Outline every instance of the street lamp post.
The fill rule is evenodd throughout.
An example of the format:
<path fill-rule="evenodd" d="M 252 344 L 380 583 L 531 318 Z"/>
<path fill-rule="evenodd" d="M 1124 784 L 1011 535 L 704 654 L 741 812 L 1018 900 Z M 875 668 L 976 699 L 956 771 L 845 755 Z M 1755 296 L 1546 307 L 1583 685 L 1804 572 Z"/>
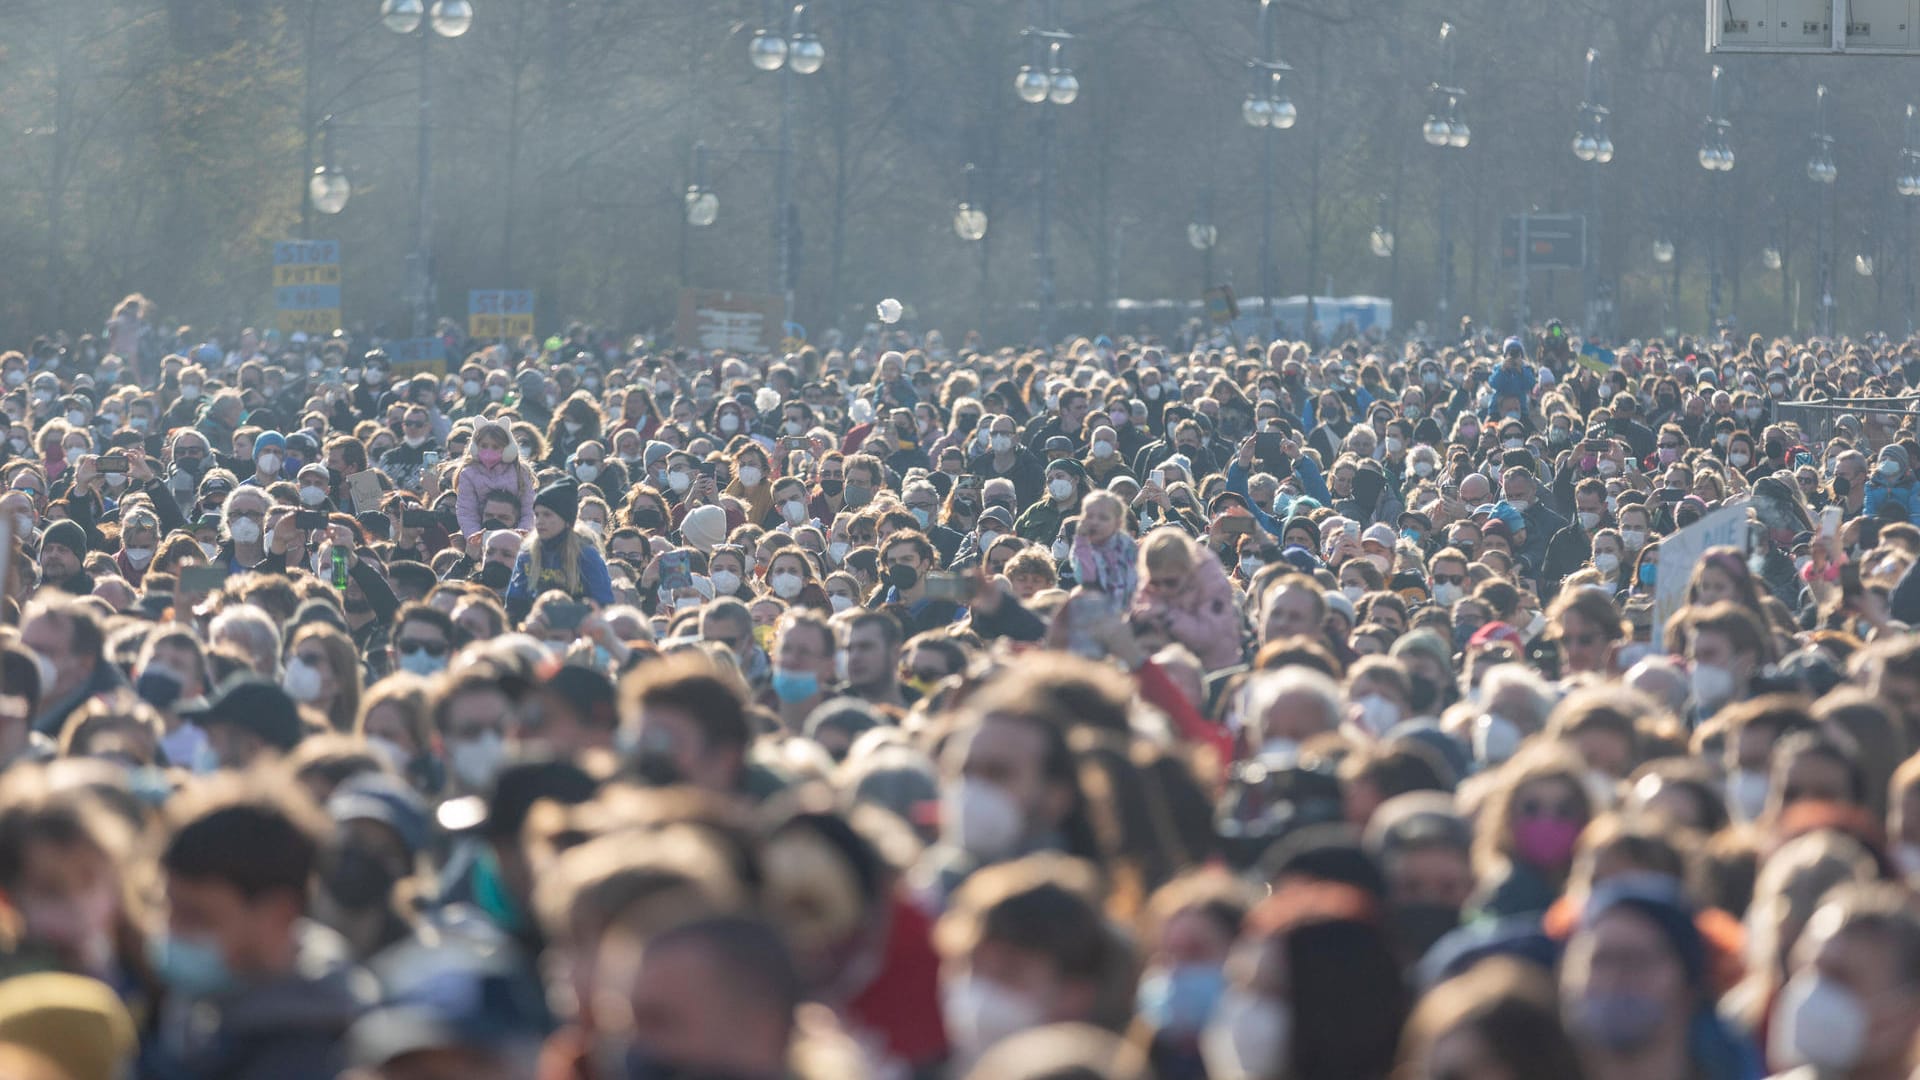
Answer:
<path fill-rule="evenodd" d="M 1388 215 L 1389 199 L 1386 193 L 1379 193 L 1376 197 L 1376 221 L 1369 235 L 1369 250 L 1374 257 L 1388 259 L 1393 256 L 1395 240 Z"/>
<path fill-rule="evenodd" d="M 1677 332 L 1680 274 L 1681 267 L 1676 246 L 1669 225 L 1664 225 L 1652 245 L 1652 255 L 1656 263 L 1669 269 L 1669 291 L 1666 307 L 1666 317 L 1663 321 L 1663 333 Z"/>
<path fill-rule="evenodd" d="M 1614 147 L 1605 126 L 1609 111 L 1601 100 L 1596 81 L 1598 49 L 1590 48 L 1586 51 L 1584 88 L 1572 150 L 1578 160 L 1596 166 L 1610 163 L 1614 155 Z M 1597 250 L 1600 234 L 1598 225 L 1601 209 L 1599 168 L 1587 169 L 1588 185 L 1586 243 L 1587 270 L 1583 275 L 1584 303 L 1589 337 L 1598 336 L 1601 331 L 1598 284 L 1600 261 Z"/>
<path fill-rule="evenodd" d="M 1029 12 L 1033 17 L 1021 33 L 1030 43 L 1030 62 L 1021 67 L 1015 77 L 1016 91 L 1023 102 L 1040 107 L 1037 122 L 1039 136 L 1040 174 L 1036 197 L 1035 238 L 1035 259 L 1039 282 L 1040 336 L 1050 344 L 1056 296 L 1053 258 L 1051 252 L 1051 223 L 1055 122 L 1053 106 L 1067 106 L 1076 102 L 1080 88 L 1078 79 L 1065 62 L 1065 46 L 1074 36 L 1059 28 L 1057 0 L 1030 0 Z"/>
<path fill-rule="evenodd" d="M 1907 104 L 1905 116 L 1905 130 L 1900 170 L 1896 178 L 1896 191 L 1902 198 L 1905 234 L 1902 252 L 1905 297 L 1904 302 L 1907 333 L 1911 336 L 1915 331 L 1915 295 L 1913 261 L 1915 205 L 1920 201 L 1920 145 L 1916 145 L 1916 105 Z"/>
<path fill-rule="evenodd" d="M 433 210 L 431 180 L 432 148 L 432 89 L 430 47 L 433 37 L 458 38 L 470 30 L 474 15 L 470 0 L 433 0 L 429 10 L 421 0 L 382 0 L 381 13 L 383 25 L 398 35 L 418 34 L 418 68 L 419 74 L 417 163 L 418 181 L 415 250 L 409 257 L 409 286 L 414 338 L 426 337 L 432 330 L 433 287 L 431 258 Z"/>
<path fill-rule="evenodd" d="M 1711 71 L 1709 111 L 1704 124 L 1698 160 L 1702 168 L 1714 175 L 1730 172 L 1735 164 L 1735 156 L 1728 139 L 1730 123 L 1723 115 L 1721 84 L 1724 69 L 1715 64 Z M 1709 196 L 1713 203 L 1715 229 L 1707 244 L 1709 274 L 1707 334 L 1710 340 L 1717 334 L 1721 292 L 1720 247 L 1724 237 L 1724 212 L 1725 194 L 1718 185 L 1710 183 Z"/>
<path fill-rule="evenodd" d="M 1261 41 L 1262 55 L 1249 63 L 1253 86 L 1242 105 L 1242 121 L 1257 130 L 1280 131 L 1292 128 L 1298 120 L 1297 110 L 1282 87 L 1283 76 L 1292 69 L 1276 57 L 1272 0 L 1260 0 L 1257 34 Z M 1269 341 L 1277 337 L 1277 324 L 1273 307 L 1272 213 L 1272 194 L 1274 186 L 1274 144 L 1273 139 L 1262 137 L 1262 218 L 1260 260 L 1261 271 L 1262 311 Z M 1309 323 L 1311 318 L 1312 283 L 1308 283 Z"/>
<path fill-rule="evenodd" d="M 333 117 L 327 116 L 319 124 L 323 162 L 314 169 L 308 184 L 308 197 L 313 209 L 325 215 L 336 215 L 342 212 L 351 196 L 351 183 L 345 173 L 335 164 L 331 139 Z"/>
<path fill-rule="evenodd" d="M 1807 167 L 1808 178 L 1825 188 L 1827 205 L 1816 211 L 1817 240 L 1816 245 L 1818 264 L 1815 332 L 1823 336 L 1831 336 L 1833 329 L 1833 311 L 1834 301 L 1831 274 L 1832 256 L 1828 245 L 1829 217 L 1832 211 L 1837 169 L 1832 153 L 1833 139 L 1826 129 L 1826 111 L 1827 87 L 1823 84 L 1816 87 L 1816 126 L 1813 134 L 1814 150 Z"/>
<path fill-rule="evenodd" d="M 763 22 L 749 44 L 749 58 L 757 70 L 781 74 L 781 96 L 775 198 L 773 289 L 782 299 L 785 324 L 794 322 L 794 208 L 792 199 L 794 76 L 816 74 L 824 64 L 825 50 L 818 37 L 807 28 L 807 3 L 796 3 L 787 14 L 787 26 L 783 34 L 778 24 L 778 14 L 774 0 L 765 0 Z"/>
<path fill-rule="evenodd" d="M 1429 111 L 1422 128 L 1423 141 L 1437 149 L 1464 149 L 1470 144 L 1471 130 L 1464 120 L 1461 104 L 1467 92 L 1456 84 L 1454 73 L 1455 58 L 1454 25 L 1443 21 L 1440 30 L 1442 61 L 1441 77 L 1429 86 Z M 1451 187 L 1443 174 L 1436 179 L 1440 189 L 1438 263 L 1439 290 L 1436 321 L 1444 327 L 1451 307 L 1453 276 L 1451 225 Z"/>
<path fill-rule="evenodd" d="M 1191 247 L 1200 253 L 1202 262 L 1202 295 L 1203 307 L 1207 291 L 1213 287 L 1213 254 L 1218 240 L 1218 231 L 1212 220 L 1213 193 L 1210 188 L 1203 194 L 1194 219 L 1187 227 L 1187 236 Z"/>
<path fill-rule="evenodd" d="M 983 334 L 987 332 L 986 323 L 989 312 L 989 249 L 987 239 L 990 220 L 986 201 L 976 190 L 977 167 L 969 161 L 964 168 L 964 198 L 956 207 L 953 224 L 956 234 L 961 240 L 979 245 L 979 282 L 978 286 L 979 328 Z"/>
<path fill-rule="evenodd" d="M 682 288 L 690 285 L 689 274 L 690 228 L 709 228 L 717 220 L 719 205 L 717 194 L 709 187 L 707 177 L 707 148 L 704 142 L 696 142 L 693 148 L 690 180 L 683 199 L 683 211 L 680 224 L 680 258 L 679 275 Z"/>

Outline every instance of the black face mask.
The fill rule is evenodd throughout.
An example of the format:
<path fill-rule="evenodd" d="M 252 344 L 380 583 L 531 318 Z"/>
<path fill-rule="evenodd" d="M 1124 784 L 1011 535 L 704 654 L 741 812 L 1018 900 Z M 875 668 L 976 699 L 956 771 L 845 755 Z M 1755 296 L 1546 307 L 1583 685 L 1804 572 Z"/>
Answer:
<path fill-rule="evenodd" d="M 900 564 L 892 564 L 887 569 L 887 579 L 889 584 L 896 589 L 904 592 L 912 589 L 919 582 L 919 575 L 917 570 L 911 566 Z"/>
<path fill-rule="evenodd" d="M 820 484 L 820 490 L 825 495 L 831 497 L 840 495 L 843 490 L 843 481 L 836 479 L 821 479 Z"/>
<path fill-rule="evenodd" d="M 1439 688 L 1432 678 L 1412 672 L 1409 676 L 1409 703 L 1417 714 L 1427 715 L 1435 712 L 1439 697 Z"/>
<path fill-rule="evenodd" d="M 1445 935 L 1458 928 L 1460 921 L 1460 910 L 1435 902 L 1398 905 L 1388 910 L 1386 920 L 1388 936 L 1399 959 L 1408 966 L 1416 963 Z"/>
<path fill-rule="evenodd" d="M 644 786 L 655 787 L 668 787 L 681 783 L 684 778 L 674 757 L 669 752 L 650 750 L 639 753 L 634 760 L 633 769 L 637 777 Z"/>
<path fill-rule="evenodd" d="M 479 580 L 484 585 L 497 591 L 505 589 L 510 582 L 512 572 L 510 568 L 500 563 L 489 562 L 482 569 Z"/>
<path fill-rule="evenodd" d="M 660 528 L 666 523 L 663 514 L 658 510 L 651 507 L 642 507 L 634 510 L 630 516 L 633 523 L 636 527 L 645 530 L 655 530 Z"/>
<path fill-rule="evenodd" d="M 488 519 L 483 522 L 483 528 L 488 531 L 508 530 L 512 528 L 511 524 L 505 521 L 494 519 Z"/>
<path fill-rule="evenodd" d="M 395 883 L 395 877 L 383 862 L 362 848 L 347 846 L 338 850 L 325 876 L 327 890 L 342 906 L 351 910 L 363 910 L 383 905 Z"/>

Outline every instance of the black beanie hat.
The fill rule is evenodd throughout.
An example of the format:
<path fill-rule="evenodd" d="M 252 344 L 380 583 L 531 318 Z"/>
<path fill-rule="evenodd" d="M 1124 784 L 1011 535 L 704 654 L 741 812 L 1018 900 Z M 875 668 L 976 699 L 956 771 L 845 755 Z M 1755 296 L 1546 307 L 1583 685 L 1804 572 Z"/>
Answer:
<path fill-rule="evenodd" d="M 569 528 L 576 524 L 579 502 L 578 485 L 573 478 L 565 478 L 542 489 L 536 494 L 535 507 L 544 507 L 563 519 Z"/>
<path fill-rule="evenodd" d="M 85 530 L 78 524 L 70 520 L 61 520 L 48 525 L 43 535 L 41 543 L 42 548 L 49 544 L 57 544 L 68 548 L 79 558 L 84 559 L 89 550 Z"/>

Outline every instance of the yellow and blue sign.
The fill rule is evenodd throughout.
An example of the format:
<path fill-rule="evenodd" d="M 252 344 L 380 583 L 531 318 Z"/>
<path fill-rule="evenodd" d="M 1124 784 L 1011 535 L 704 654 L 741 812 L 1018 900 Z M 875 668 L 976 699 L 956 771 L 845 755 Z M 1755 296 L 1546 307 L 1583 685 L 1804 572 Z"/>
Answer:
<path fill-rule="evenodd" d="M 469 337 L 475 339 L 509 339 L 532 335 L 534 331 L 534 292 L 530 290 L 470 290 L 469 295 Z"/>
<path fill-rule="evenodd" d="M 338 242 L 293 240 L 276 242 L 273 247 L 273 280 L 279 330 L 284 334 L 304 332 L 310 335 L 327 334 L 341 327 L 341 274 Z"/>

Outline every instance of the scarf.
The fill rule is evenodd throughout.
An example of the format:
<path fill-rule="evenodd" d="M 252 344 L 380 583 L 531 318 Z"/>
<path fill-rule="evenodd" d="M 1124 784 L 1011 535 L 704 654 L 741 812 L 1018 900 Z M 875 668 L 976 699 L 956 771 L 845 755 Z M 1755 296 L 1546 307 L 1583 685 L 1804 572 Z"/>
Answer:
<path fill-rule="evenodd" d="M 1136 545 L 1133 539 L 1124 532 L 1119 532 L 1097 545 L 1076 532 L 1071 558 L 1076 580 L 1083 586 L 1097 588 L 1106 593 L 1124 610 L 1131 602 L 1138 585 Z"/>

